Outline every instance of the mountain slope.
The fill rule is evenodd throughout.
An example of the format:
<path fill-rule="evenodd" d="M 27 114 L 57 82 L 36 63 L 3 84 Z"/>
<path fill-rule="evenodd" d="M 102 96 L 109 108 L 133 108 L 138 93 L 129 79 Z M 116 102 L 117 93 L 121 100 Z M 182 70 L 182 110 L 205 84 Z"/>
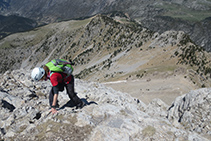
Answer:
<path fill-rule="evenodd" d="M 75 63 L 75 73 L 79 79 L 80 78 L 95 81 L 107 81 L 132 78 L 140 78 L 151 74 L 155 71 L 159 73 L 165 72 L 169 72 L 172 74 L 177 69 L 182 68 L 193 71 L 184 72 L 184 75 L 190 75 L 193 82 L 200 86 L 205 85 L 209 86 L 209 83 L 204 83 L 210 78 L 206 77 L 210 72 L 210 58 L 207 52 L 203 51 L 203 49 L 193 44 L 189 37 L 182 32 L 169 31 L 162 34 L 154 33 L 133 22 L 128 22 L 123 19 L 114 20 L 106 16 L 99 16 L 79 21 L 70 21 L 53 24 L 38 28 L 33 31 L 13 35 L 0 41 L 1 57 L 2 62 L 1 71 L 20 68 L 32 68 L 46 63 L 54 58 L 59 58 L 72 59 Z M 195 76 L 193 77 L 191 73 L 202 74 L 206 81 L 202 80 L 200 75 Z"/>
<path fill-rule="evenodd" d="M 87 82 L 76 79 L 76 90 L 81 98 L 89 104 L 81 109 L 75 109 L 65 92 L 61 92 L 59 95 L 59 103 L 61 106 L 58 113 L 54 115 L 49 113 L 48 102 L 48 93 L 51 87 L 49 82 L 32 82 L 30 76 L 30 71 L 22 69 L 9 72 L 2 75 L 2 80 L 4 82 L 0 84 L 0 120 L 0 139 L 7 140 L 69 140 L 73 141 L 82 140 L 92 141 L 105 140 L 122 140 L 126 141 L 133 140 L 191 140 L 200 140 L 207 141 L 211 139 L 209 131 L 210 124 L 210 89 L 202 89 L 188 93 L 188 94 L 177 98 L 177 99 L 168 110 L 168 106 L 160 100 L 156 99 L 151 103 L 146 105 L 140 100 L 133 98 L 128 94 L 117 91 L 95 82 Z M 202 112 L 203 117 L 200 117 L 199 112 Z M 191 117 L 197 117 L 193 119 L 193 121 Z M 199 101 L 200 105 L 197 104 Z"/>
<path fill-rule="evenodd" d="M 129 93 L 133 96 L 140 99 L 147 104 L 154 98 L 161 98 L 166 104 L 170 105 L 176 97 L 195 89 L 203 87 L 210 87 L 210 55 L 201 48 L 193 44 L 189 37 L 182 32 L 169 31 L 162 34 L 154 33 L 147 29 L 136 23 L 127 21 L 125 18 L 116 17 L 116 20 L 105 16 L 98 15 L 89 19 L 70 21 L 47 25 L 28 32 L 12 35 L 0 41 L 0 58 L 2 63 L 1 67 L 1 71 L 12 70 L 21 68 L 28 69 L 43 65 L 52 59 L 57 58 L 71 59 L 75 62 L 74 71 L 74 75 L 78 78 L 86 80 L 102 82 L 111 87 L 120 91 Z"/>
<path fill-rule="evenodd" d="M 142 0 L 130 0 L 132 1 L 124 0 L 96 0 L 92 1 L 88 0 L 86 1 L 80 0 L 76 1 L 70 0 L 69 1 L 63 0 L 59 1 L 45 0 L 38 0 L 40 1 L 32 0 L 29 2 L 25 0 L 19 0 L 18 2 L 14 0 L 6 1 L 8 0 L 3 0 L 0 2 L 1 10 L 1 14 L 17 14 L 21 16 L 28 17 L 32 17 L 40 21 L 51 22 L 59 19 L 70 19 L 84 17 L 88 16 L 92 16 L 96 14 L 105 13 L 115 11 L 121 11 L 126 12 L 133 18 L 152 18 L 155 16 L 167 16 L 179 18 L 187 20 L 195 21 L 199 21 L 204 19 L 210 16 L 210 1 L 204 0 L 205 1 L 195 0 L 176 0 L 172 1 L 160 0 L 154 2 L 154 0 L 150 0 L 146 1 Z"/>
<path fill-rule="evenodd" d="M 211 24 L 204 24 L 204 20 L 210 16 L 211 12 L 210 8 L 211 2 L 206 0 L 203 1 L 199 0 L 174 0 L 176 1 L 157 0 L 156 2 L 153 0 L 113 0 L 86 0 L 88 1 L 80 0 L 75 1 L 71 0 L 68 1 L 64 0 L 57 1 L 47 0 L 31 0 L 30 2 L 25 0 L 21 0 L 17 1 L 13 0 L 2 0 L 0 4 L 1 9 L 0 14 L 5 15 L 13 15 L 13 14 L 25 17 L 32 18 L 41 24 L 46 23 L 51 23 L 57 21 L 88 17 L 98 14 L 103 13 L 110 13 L 114 11 L 122 11 L 123 13 L 127 13 L 128 16 L 142 23 L 146 27 L 152 30 L 161 33 L 170 30 L 185 31 L 185 33 L 190 35 L 190 36 L 197 44 L 201 46 L 208 51 L 211 51 L 210 42 L 210 33 L 209 29 Z M 169 18 L 172 19 L 169 22 Z M 200 32 L 200 36 L 198 35 Z"/>
<path fill-rule="evenodd" d="M 169 78 L 184 78 L 179 80 L 185 82 L 178 82 L 185 87 L 191 83 L 193 88 L 204 87 L 210 87 L 210 54 L 205 51 L 200 47 L 195 45 L 184 32 L 168 31 L 162 34 L 155 33 L 134 22 L 127 21 L 125 18 L 115 17 L 115 20 L 106 16 L 98 15 L 91 18 L 83 20 L 75 20 L 51 24 L 37 28 L 32 31 L 24 32 L 11 35 L 0 41 L 0 53 L 2 77 L 0 85 L 0 140 L 69 140 L 203 140 L 207 141 L 211 139 L 209 130 L 210 128 L 210 88 L 205 88 L 190 92 L 177 98 L 170 106 L 158 99 L 151 99 L 150 104 L 146 104 L 140 99 L 136 97 L 132 97 L 129 93 L 134 91 L 134 87 L 129 87 L 130 92 L 125 93 L 109 88 L 97 82 L 90 81 L 109 82 L 125 82 L 129 86 L 129 80 L 136 82 L 144 80 L 145 87 L 139 85 L 138 90 L 142 89 L 147 91 L 156 90 L 155 96 L 170 86 L 174 89 L 178 87 L 172 83 L 164 83 Z M 74 75 L 81 79 L 88 80 L 88 83 L 76 78 L 76 92 L 88 105 L 81 109 L 76 110 L 73 104 L 68 99 L 65 91 L 59 94 L 60 109 L 58 114 L 50 115 L 48 107 L 48 94 L 51 87 L 49 82 L 32 82 L 30 74 L 32 68 L 43 65 L 54 58 L 72 59 L 75 63 L 74 70 Z M 157 83 L 163 83 L 163 87 L 154 87 L 151 85 L 155 78 L 163 79 Z M 138 93 L 141 94 L 146 93 L 143 91 Z"/>
<path fill-rule="evenodd" d="M 0 39 L 1 39 L 9 35 L 14 33 L 21 32 L 34 29 L 37 25 L 38 24 L 34 21 L 30 19 L 25 18 L 17 16 L 1 16 L 0 14 Z"/>

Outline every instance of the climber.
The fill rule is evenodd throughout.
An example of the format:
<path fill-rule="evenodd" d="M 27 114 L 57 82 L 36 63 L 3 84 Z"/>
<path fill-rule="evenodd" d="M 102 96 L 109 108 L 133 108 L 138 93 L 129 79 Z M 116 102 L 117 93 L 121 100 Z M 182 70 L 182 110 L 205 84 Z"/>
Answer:
<path fill-rule="evenodd" d="M 58 97 L 59 91 L 63 91 L 65 86 L 68 95 L 71 101 L 75 104 L 76 108 L 81 108 L 86 105 L 85 104 L 76 94 L 74 90 L 74 78 L 72 74 L 67 75 L 66 73 L 62 72 L 52 72 L 51 69 L 52 64 L 50 65 L 49 66 L 50 62 L 43 67 L 37 67 L 32 70 L 31 75 L 32 79 L 36 81 L 39 81 L 46 80 L 50 79 L 52 86 L 49 97 L 49 102 L 51 109 L 52 114 L 58 113 L 56 108 L 58 108 L 59 107 L 58 102 Z M 51 63 L 53 61 L 52 59 Z M 54 60 L 56 60 L 55 58 Z"/>

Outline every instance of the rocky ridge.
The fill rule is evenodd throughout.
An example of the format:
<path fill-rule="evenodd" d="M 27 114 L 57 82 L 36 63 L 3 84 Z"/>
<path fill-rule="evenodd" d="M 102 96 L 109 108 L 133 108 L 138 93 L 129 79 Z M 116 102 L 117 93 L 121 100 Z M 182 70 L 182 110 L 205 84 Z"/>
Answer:
<path fill-rule="evenodd" d="M 0 41 L 0 59 L 2 63 L 0 67 L 2 72 L 9 70 L 17 69 L 21 68 L 30 69 L 36 66 L 40 66 L 55 58 L 72 59 L 75 63 L 75 73 L 78 78 L 94 81 L 104 82 L 131 79 L 140 79 L 152 75 L 157 74 L 156 77 L 161 76 L 160 74 L 167 72 L 172 75 L 178 70 L 186 70 L 182 74 L 195 84 L 197 88 L 202 87 L 209 87 L 210 85 L 209 77 L 211 64 L 210 66 L 211 59 L 209 54 L 200 47 L 194 44 L 188 36 L 184 32 L 168 31 L 161 34 L 149 30 L 143 27 L 139 24 L 135 22 L 130 22 L 125 19 L 117 18 L 115 20 L 109 17 L 101 15 L 98 15 L 91 18 L 77 21 L 78 20 L 69 21 L 47 25 L 36 29 L 35 30 L 12 35 Z"/>
<path fill-rule="evenodd" d="M 211 139 L 210 130 L 210 116 L 210 108 L 211 99 L 210 95 L 211 89 L 206 88 L 197 90 L 177 98 L 170 108 L 159 99 L 156 99 L 148 105 L 146 105 L 140 100 L 132 97 L 128 94 L 117 91 L 95 82 L 87 82 L 77 79 L 76 80 L 76 90 L 81 98 L 88 103 L 87 105 L 81 109 L 76 109 L 68 100 L 67 95 L 63 92 L 59 94 L 59 102 L 60 106 L 59 113 L 53 115 L 49 113 L 48 100 L 48 93 L 50 89 L 50 82 L 32 82 L 30 76 L 30 71 L 21 69 L 21 70 L 8 71 L 2 75 L 2 80 L 0 84 L 1 91 L 0 100 L 1 100 L 0 109 L 1 114 L 0 129 L 0 139 L 11 140 L 88 140 L 143 140 L 200 140 L 207 141 Z"/>
<path fill-rule="evenodd" d="M 56 1 L 48 0 L 31 0 L 30 2 L 26 0 L 21 0 L 17 1 L 13 0 L 2 0 L 0 3 L 0 15 L 15 15 L 22 16 L 28 18 L 32 18 L 41 24 L 46 23 L 58 22 L 58 21 L 74 19 L 84 19 L 84 17 L 90 17 L 97 14 L 108 13 L 115 13 L 121 11 L 122 13 L 126 13 L 127 16 L 140 22 L 146 27 L 153 31 L 162 33 L 169 30 L 184 31 L 185 33 L 190 35 L 192 40 L 196 43 L 201 46 L 208 51 L 211 50 L 209 37 L 210 39 L 210 8 L 211 2 L 207 0 L 176 0 L 172 1 L 162 0 L 157 0 L 156 2 L 153 0 L 112 0 L 96 0 L 88 1 L 80 0 L 76 1 L 72 0 L 67 1 L 65 0 Z"/>

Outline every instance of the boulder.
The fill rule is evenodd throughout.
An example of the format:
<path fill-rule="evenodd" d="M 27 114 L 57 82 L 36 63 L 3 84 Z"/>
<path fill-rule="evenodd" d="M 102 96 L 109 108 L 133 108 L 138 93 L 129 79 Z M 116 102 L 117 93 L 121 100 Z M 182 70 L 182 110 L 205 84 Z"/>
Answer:
<path fill-rule="evenodd" d="M 206 134 L 210 136 L 211 136 L 211 131 L 210 133 L 211 125 L 211 117 L 210 113 L 211 109 L 211 88 L 204 88 L 202 89 L 191 91 L 187 94 L 176 98 L 172 105 L 171 106 L 168 110 L 168 119 L 173 123 L 180 123 L 184 128 L 189 130 L 190 131 L 194 131 L 198 133 Z"/>

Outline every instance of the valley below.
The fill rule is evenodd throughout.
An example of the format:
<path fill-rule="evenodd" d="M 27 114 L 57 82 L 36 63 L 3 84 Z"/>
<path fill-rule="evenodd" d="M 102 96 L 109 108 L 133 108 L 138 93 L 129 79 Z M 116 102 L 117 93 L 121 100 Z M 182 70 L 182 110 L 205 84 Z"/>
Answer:
<path fill-rule="evenodd" d="M 109 87 L 111 87 L 116 90 L 130 94 L 131 96 L 140 100 L 146 104 L 149 104 L 154 99 L 155 99 L 159 98 L 160 99 L 168 105 L 171 105 L 173 101 L 174 103 L 175 98 L 182 95 L 187 93 L 192 90 L 196 89 L 196 86 L 191 82 L 184 78 L 185 77 L 181 75 L 177 76 L 174 76 L 166 78 L 146 78 L 135 80 L 130 80 L 102 83 Z"/>

